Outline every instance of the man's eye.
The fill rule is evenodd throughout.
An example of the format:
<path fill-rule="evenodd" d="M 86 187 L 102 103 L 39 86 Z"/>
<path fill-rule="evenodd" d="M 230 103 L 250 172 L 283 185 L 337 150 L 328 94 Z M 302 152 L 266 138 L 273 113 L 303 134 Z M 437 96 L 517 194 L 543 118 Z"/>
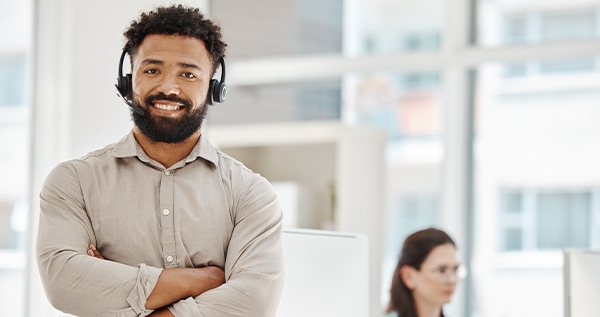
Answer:
<path fill-rule="evenodd" d="M 182 76 L 188 78 L 193 78 L 197 77 L 192 73 L 190 72 L 186 72 L 185 74 L 184 72 Z"/>
<path fill-rule="evenodd" d="M 146 73 L 153 74 L 157 74 L 158 72 L 158 70 L 154 69 L 150 69 L 146 70 Z"/>

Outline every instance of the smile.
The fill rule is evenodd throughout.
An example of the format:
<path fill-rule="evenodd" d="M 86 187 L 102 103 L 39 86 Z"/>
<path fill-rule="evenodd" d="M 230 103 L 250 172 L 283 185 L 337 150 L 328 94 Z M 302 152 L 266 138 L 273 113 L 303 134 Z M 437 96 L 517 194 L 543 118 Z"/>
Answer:
<path fill-rule="evenodd" d="M 155 107 L 159 109 L 164 110 L 170 111 L 179 110 L 180 106 L 175 105 L 163 104 L 159 103 L 155 103 L 154 106 Z"/>

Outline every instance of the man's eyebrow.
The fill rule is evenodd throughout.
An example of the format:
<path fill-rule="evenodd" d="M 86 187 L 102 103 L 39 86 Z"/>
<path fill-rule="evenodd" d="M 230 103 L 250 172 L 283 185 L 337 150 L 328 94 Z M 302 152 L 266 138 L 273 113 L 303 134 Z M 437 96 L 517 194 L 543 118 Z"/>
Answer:
<path fill-rule="evenodd" d="M 142 60 L 141 64 L 150 64 L 163 65 L 164 63 L 163 61 L 154 59 L 146 59 Z"/>
<path fill-rule="evenodd" d="M 182 63 L 178 63 L 178 67 L 179 66 L 183 68 L 189 68 L 196 69 L 200 71 L 202 71 L 202 70 L 198 65 L 194 64 Z"/>
<path fill-rule="evenodd" d="M 155 59 L 151 59 L 147 58 L 149 59 L 145 59 L 140 62 L 144 65 L 149 65 L 147 64 L 156 65 L 164 65 L 164 61 Z M 195 64 L 183 63 L 179 63 L 177 65 L 180 67 L 185 68 L 198 69 L 196 70 L 202 71 L 202 68 Z"/>

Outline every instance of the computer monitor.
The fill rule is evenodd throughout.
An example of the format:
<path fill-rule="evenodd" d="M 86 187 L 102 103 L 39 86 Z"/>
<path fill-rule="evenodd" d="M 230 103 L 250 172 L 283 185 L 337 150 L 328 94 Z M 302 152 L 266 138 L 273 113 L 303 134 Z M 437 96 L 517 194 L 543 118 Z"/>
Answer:
<path fill-rule="evenodd" d="M 600 311 L 600 251 L 596 251 L 585 249 L 564 249 L 564 287 L 565 309 L 565 317 L 597 317 Z"/>
<path fill-rule="evenodd" d="M 285 281 L 282 295 L 276 317 L 329 317 L 333 316 L 356 317 L 369 317 L 369 257 L 367 235 L 318 230 L 286 228 L 283 232 L 283 247 L 285 267 Z"/>

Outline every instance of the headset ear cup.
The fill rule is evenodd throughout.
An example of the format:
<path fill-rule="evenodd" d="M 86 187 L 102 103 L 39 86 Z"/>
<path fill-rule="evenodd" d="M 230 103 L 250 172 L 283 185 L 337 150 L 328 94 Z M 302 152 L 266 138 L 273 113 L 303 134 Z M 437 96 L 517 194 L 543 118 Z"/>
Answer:
<path fill-rule="evenodd" d="M 217 103 L 221 103 L 226 99 L 227 89 L 225 84 L 220 82 L 216 79 L 212 79 L 210 83 L 211 100 L 211 104 Z"/>
<path fill-rule="evenodd" d="M 132 85 L 131 83 L 132 79 L 132 75 L 130 74 L 126 74 L 126 76 L 119 76 L 117 80 L 117 84 L 116 86 L 119 93 L 122 97 L 126 99 L 131 100 L 132 94 Z"/>
<path fill-rule="evenodd" d="M 220 95 L 219 101 L 220 103 L 224 102 L 227 96 L 227 87 L 225 83 L 221 83 L 220 81 L 219 86 L 219 97 Z"/>
<path fill-rule="evenodd" d="M 129 100 L 130 100 L 131 102 L 133 93 L 132 90 L 132 74 L 128 73 L 125 77 L 125 83 L 126 91 L 124 96 Z"/>
<path fill-rule="evenodd" d="M 208 94 L 207 98 L 210 103 L 210 105 L 214 105 L 215 102 L 220 103 L 224 102 L 226 98 L 227 94 L 227 87 L 225 83 L 225 61 L 223 57 L 220 58 L 221 72 L 221 79 L 220 81 L 216 79 L 211 79 L 209 86 Z"/>
<path fill-rule="evenodd" d="M 220 103 L 224 102 L 224 101 L 226 98 L 227 91 L 225 83 L 217 82 L 217 84 L 215 86 L 215 92 L 214 90 L 215 97 L 215 101 Z"/>
<path fill-rule="evenodd" d="M 214 105 L 215 101 L 215 94 L 216 86 L 218 85 L 218 81 L 215 79 L 211 79 L 208 92 L 210 105 Z"/>
<path fill-rule="evenodd" d="M 127 74 L 126 76 L 125 74 L 125 80 L 127 88 L 127 91 L 125 96 L 127 96 L 127 99 L 131 100 L 132 98 L 133 100 L 133 86 L 131 74 Z"/>

